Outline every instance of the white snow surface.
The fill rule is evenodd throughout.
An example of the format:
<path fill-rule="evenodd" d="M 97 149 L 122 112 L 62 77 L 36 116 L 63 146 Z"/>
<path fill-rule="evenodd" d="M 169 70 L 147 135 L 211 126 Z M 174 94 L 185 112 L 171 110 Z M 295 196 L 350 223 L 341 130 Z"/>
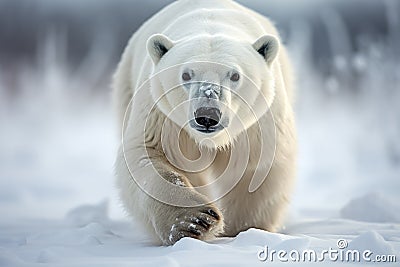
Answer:
<path fill-rule="evenodd" d="M 311 62 L 310 28 L 305 21 L 294 21 L 287 42 L 296 66 L 298 84 L 296 110 L 299 139 L 299 169 L 296 189 L 284 228 L 277 234 L 251 228 L 233 238 L 220 238 L 208 243 L 186 237 L 170 247 L 162 247 L 151 244 L 142 230 L 124 214 L 114 187 L 113 164 L 118 140 L 109 101 L 109 91 L 102 75 L 113 72 L 106 66 L 108 50 L 101 43 L 96 44 L 80 66 L 73 68 L 64 65 L 67 55 L 63 53 L 63 38 L 55 34 L 45 40 L 36 65 L 22 64 L 12 68 L 0 63 L 0 267 L 17 266 L 271 266 L 288 264 L 277 259 L 277 252 L 282 250 L 294 254 L 313 249 L 319 256 L 324 250 L 371 252 L 370 261 L 349 262 L 339 259 L 334 261 L 326 257 L 322 265 L 338 264 L 346 266 L 373 265 L 377 255 L 396 256 L 396 262 L 378 264 L 384 266 L 398 266 L 400 259 L 400 142 L 400 102 L 400 62 L 397 43 L 400 39 L 397 31 L 375 43 L 363 43 L 357 53 L 348 53 L 345 41 L 346 29 L 329 21 L 333 14 L 325 18 L 333 41 L 338 37 L 342 42 L 335 42 L 335 56 L 328 76 L 321 74 Z M 310 261 L 288 262 L 300 266 L 310 266 Z M 398 20 L 389 20 L 394 29 L 398 29 Z M 271 258 L 270 251 L 277 251 Z"/>
<path fill-rule="evenodd" d="M 400 225 L 393 223 L 376 223 L 360 222 L 342 219 L 331 219 L 307 221 L 290 225 L 284 230 L 285 234 L 273 233 L 256 229 L 250 229 L 234 238 L 220 238 L 211 242 L 205 242 L 189 238 L 180 239 L 174 246 L 168 247 L 155 246 L 148 242 L 144 234 L 129 221 L 113 220 L 107 217 L 104 201 L 98 205 L 79 207 L 69 213 L 64 219 L 58 220 L 20 220 L 9 223 L 0 223 L 0 266 L 264 266 L 273 266 L 286 264 L 275 257 L 261 261 L 260 253 L 267 246 L 269 251 L 285 251 L 289 253 L 294 250 L 302 253 L 306 250 L 314 250 L 318 255 L 325 249 L 331 249 L 339 251 L 358 250 L 362 253 L 369 249 L 373 254 L 368 258 L 374 260 L 375 255 L 394 255 L 398 261 L 400 254 Z M 356 264 L 373 263 L 361 260 L 355 263 L 351 261 L 331 260 L 327 257 L 320 263 L 327 264 L 338 264 L 352 266 Z M 296 265 L 307 266 L 311 263 L 301 258 L 299 262 L 293 261 Z M 339 249 L 337 242 L 342 239 L 347 243 L 347 248 Z M 386 267 L 396 263 L 385 263 Z"/>

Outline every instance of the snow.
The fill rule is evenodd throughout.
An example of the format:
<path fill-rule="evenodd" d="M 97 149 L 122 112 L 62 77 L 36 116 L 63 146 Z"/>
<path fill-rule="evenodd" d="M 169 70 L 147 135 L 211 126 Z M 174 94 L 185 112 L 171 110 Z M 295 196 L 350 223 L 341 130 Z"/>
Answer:
<path fill-rule="evenodd" d="M 185 237 L 170 247 L 164 247 L 152 246 L 143 234 L 136 231 L 134 225 L 128 221 L 114 220 L 107 217 L 106 204 L 103 202 L 96 205 L 80 207 L 70 212 L 63 220 L 38 220 L 16 221 L 11 224 L 7 223 L 0 223 L 0 266 L 35 266 L 39 264 L 43 266 L 160 266 L 225 266 L 260 266 L 264 264 L 275 265 L 286 264 L 275 258 L 271 263 L 271 258 L 263 262 L 259 258 L 267 245 L 269 251 L 302 251 L 312 249 L 318 253 L 324 249 L 333 249 L 340 250 L 337 243 L 340 238 L 349 243 L 344 250 L 372 251 L 375 255 L 395 255 L 399 260 L 400 254 L 400 225 L 392 223 L 374 223 L 360 222 L 343 219 L 331 219 L 299 223 L 287 227 L 285 234 L 271 233 L 257 229 L 250 229 L 241 233 L 236 238 L 220 238 L 209 243 Z M 295 263 L 307 266 L 307 261 Z"/>
<path fill-rule="evenodd" d="M 382 196 L 375 193 L 371 193 L 366 195 L 359 198 L 354 199 L 341 209 L 341 213 L 342 217 L 355 220 L 373 222 L 395 222 L 400 223 L 400 213 L 399 215 L 400 208 L 399 204 L 392 203 L 388 201 Z"/>
<path fill-rule="evenodd" d="M 400 90 L 400 62 L 398 50 L 398 16 L 395 1 L 387 1 L 390 31 L 386 39 L 360 38 L 356 53 L 349 50 L 346 27 L 334 11 L 325 13 L 324 20 L 330 40 L 334 43 L 334 56 L 328 74 L 324 74 L 312 63 L 311 26 L 305 21 L 293 21 L 287 42 L 296 66 L 298 85 L 296 111 L 299 134 L 299 170 L 296 190 L 284 228 L 278 234 L 256 229 L 250 229 L 233 238 L 221 238 L 208 242 L 185 238 L 170 247 L 153 246 L 144 231 L 128 219 L 121 206 L 114 186 L 113 167 L 117 140 L 107 85 L 112 68 L 106 64 L 109 51 L 99 41 L 78 67 L 65 66 L 66 56 L 63 38 L 54 33 L 44 40 L 43 49 L 37 52 L 39 58 L 35 65 L 23 64 L 10 68 L 0 61 L 0 266 L 257 266 L 272 266 L 288 264 L 277 259 L 279 251 L 292 252 L 335 250 L 345 253 L 353 250 L 370 251 L 375 255 L 395 255 L 398 263 L 386 263 L 381 266 L 397 266 L 400 259 L 400 144 L 397 139 L 400 134 Z M 337 259 L 336 263 L 346 266 L 356 266 L 371 262 L 348 262 Z M 310 266 L 308 261 L 293 262 L 297 266 Z M 262 261 L 266 251 L 276 253 Z M 322 265 L 334 264 L 328 258 Z M 346 245 L 342 250 L 337 244 Z M 150 164 L 146 159 L 141 164 Z"/>

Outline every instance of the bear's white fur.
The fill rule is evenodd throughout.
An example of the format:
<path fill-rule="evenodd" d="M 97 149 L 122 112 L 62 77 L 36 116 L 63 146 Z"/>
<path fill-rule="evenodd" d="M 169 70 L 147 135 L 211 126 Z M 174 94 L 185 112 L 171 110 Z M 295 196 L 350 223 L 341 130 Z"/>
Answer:
<path fill-rule="evenodd" d="M 279 227 L 293 186 L 296 156 L 296 138 L 292 105 L 292 76 L 290 64 L 275 28 L 267 18 L 230 0 L 180 0 L 166 7 L 147 21 L 130 39 L 114 77 L 114 96 L 122 139 L 116 162 L 117 183 L 122 201 L 128 213 L 144 226 L 157 242 L 169 245 L 186 236 L 206 240 L 219 236 L 233 236 L 251 227 L 274 231 Z M 204 106 L 208 106 L 202 111 L 218 113 L 216 120 L 200 121 L 201 117 L 195 114 Z M 211 129 L 210 123 L 219 120 L 218 130 Z M 204 125 L 206 132 L 195 129 Z"/>

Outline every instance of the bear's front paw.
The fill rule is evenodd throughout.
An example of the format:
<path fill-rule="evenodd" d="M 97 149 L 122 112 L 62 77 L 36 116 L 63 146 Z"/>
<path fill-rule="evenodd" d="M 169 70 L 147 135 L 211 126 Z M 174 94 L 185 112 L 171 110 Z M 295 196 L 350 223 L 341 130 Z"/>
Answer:
<path fill-rule="evenodd" d="M 169 232 L 167 244 L 171 245 L 175 243 L 179 240 L 184 237 L 190 237 L 202 240 L 206 240 L 211 239 L 217 235 L 221 232 L 223 228 L 222 217 L 221 213 L 215 207 L 209 206 L 204 207 L 194 208 L 185 210 L 185 211 L 175 218 L 175 222 L 171 225 L 170 232 Z"/>

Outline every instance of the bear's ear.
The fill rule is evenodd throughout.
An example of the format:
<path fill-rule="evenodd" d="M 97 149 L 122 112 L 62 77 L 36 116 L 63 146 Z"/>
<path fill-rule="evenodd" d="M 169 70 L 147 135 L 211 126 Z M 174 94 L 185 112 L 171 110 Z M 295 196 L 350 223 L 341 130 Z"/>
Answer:
<path fill-rule="evenodd" d="M 154 64 L 157 64 L 160 60 L 174 45 L 174 44 L 169 38 L 162 34 L 155 34 L 150 37 L 147 42 L 147 49 L 150 56 Z"/>
<path fill-rule="evenodd" d="M 276 37 L 275 37 L 271 35 L 264 35 L 254 42 L 253 46 L 256 51 L 262 56 L 263 56 L 268 65 L 271 66 L 272 63 L 276 57 L 278 53 L 279 49 L 279 43 Z"/>

